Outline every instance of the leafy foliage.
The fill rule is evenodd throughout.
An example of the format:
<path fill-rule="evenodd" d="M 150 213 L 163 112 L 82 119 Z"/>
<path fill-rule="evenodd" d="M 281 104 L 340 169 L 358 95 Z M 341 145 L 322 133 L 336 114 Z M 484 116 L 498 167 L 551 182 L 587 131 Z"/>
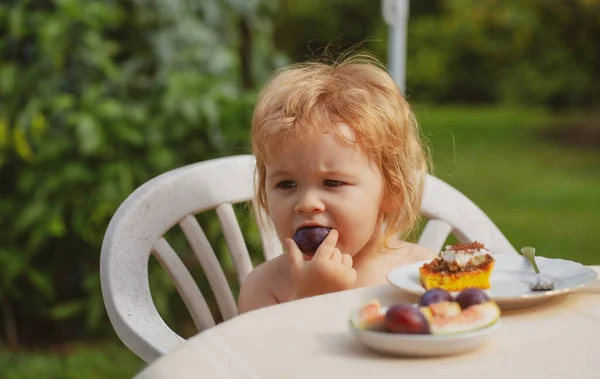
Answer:
<path fill-rule="evenodd" d="M 243 82 L 243 75 L 262 82 L 278 57 L 268 42 L 270 3 L 263 1 L 206 0 L 201 2 L 144 0 L 133 1 L 29 0 L 0 5 L 0 96 L 0 225 L 3 230 L 0 247 L 0 302 L 16 308 L 17 324 L 21 325 L 21 338 L 28 339 L 27 331 L 78 317 L 82 330 L 97 330 L 104 316 L 98 276 L 99 248 L 109 220 L 125 197 L 146 180 L 173 168 L 214 157 L 246 152 L 250 116 L 256 91 Z M 245 32 L 258 41 L 250 50 L 240 51 L 240 23 L 246 26 Z"/>
<path fill-rule="evenodd" d="M 438 1 L 438 11 L 416 16 L 409 29 L 408 80 L 412 93 L 419 97 L 428 97 L 433 100 L 454 102 L 459 101 L 482 102 L 500 101 L 530 105 L 544 105 L 554 107 L 597 106 L 600 57 L 597 47 L 600 42 L 600 0 L 577 0 L 557 3 L 538 0 L 498 2 L 494 0 L 476 1 L 469 0 L 460 2 Z"/>
<path fill-rule="evenodd" d="M 556 2 L 541 0 L 467 0 L 459 1 L 437 0 L 410 1 L 410 13 L 407 28 L 407 94 L 413 100 L 421 102 L 460 103 L 485 103 L 500 102 L 523 105 L 548 106 L 556 108 L 581 107 L 593 108 L 598 106 L 600 69 L 600 0 L 579 0 Z M 342 49 L 358 45 L 373 51 L 385 59 L 388 52 L 388 28 L 381 15 L 380 2 L 334 0 L 325 2 L 316 0 L 289 0 L 279 11 L 276 24 L 276 44 L 297 60 L 307 60 L 316 52 L 331 44 Z"/>

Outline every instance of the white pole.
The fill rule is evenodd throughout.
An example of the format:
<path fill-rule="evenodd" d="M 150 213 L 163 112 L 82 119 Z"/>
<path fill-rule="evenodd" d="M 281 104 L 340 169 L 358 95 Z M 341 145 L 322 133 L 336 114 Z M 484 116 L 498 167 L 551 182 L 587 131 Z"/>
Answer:
<path fill-rule="evenodd" d="M 398 86 L 401 92 L 405 95 L 406 77 L 406 49 L 407 33 L 409 13 L 409 0 L 383 0 L 382 7 L 382 12 L 385 22 L 389 25 L 388 40 L 388 67 L 391 76 Z"/>

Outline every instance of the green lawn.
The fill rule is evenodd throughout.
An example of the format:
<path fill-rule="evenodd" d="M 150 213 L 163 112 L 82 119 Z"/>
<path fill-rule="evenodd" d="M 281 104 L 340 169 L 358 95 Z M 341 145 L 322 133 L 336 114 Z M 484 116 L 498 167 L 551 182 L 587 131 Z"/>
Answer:
<path fill-rule="evenodd" d="M 548 113 L 523 109 L 419 106 L 415 109 L 423 131 L 430 141 L 435 165 L 435 175 L 459 189 L 477 203 L 502 230 L 515 247 L 534 245 L 540 255 L 572 259 L 587 264 L 600 264 L 600 253 L 597 249 L 600 209 L 600 153 L 559 146 L 539 139 L 539 128 L 554 120 Z M 0 349 L 0 378 L 129 378 L 142 369 L 144 363 L 118 342 L 78 347 L 67 353 L 11 353 Z"/>
<path fill-rule="evenodd" d="M 145 367 L 145 363 L 138 358 L 119 342 L 109 342 L 101 344 L 88 346 L 76 346 L 64 352 L 28 352 L 14 353 L 0 349 L 0 378 L 7 379 L 29 379 L 33 378 L 40 379 L 106 379 L 130 378 Z"/>
<path fill-rule="evenodd" d="M 571 259 L 587 264 L 600 264 L 600 252 L 597 248 L 600 212 L 600 152 L 562 146 L 540 138 L 540 128 L 557 121 L 545 112 L 524 109 L 440 107 L 418 106 L 416 110 L 423 133 L 429 138 L 433 156 L 435 175 L 454 186 L 473 200 L 499 227 L 517 249 L 525 245 L 536 246 L 538 254 L 544 256 Z M 568 122 L 566 114 L 560 121 Z"/>

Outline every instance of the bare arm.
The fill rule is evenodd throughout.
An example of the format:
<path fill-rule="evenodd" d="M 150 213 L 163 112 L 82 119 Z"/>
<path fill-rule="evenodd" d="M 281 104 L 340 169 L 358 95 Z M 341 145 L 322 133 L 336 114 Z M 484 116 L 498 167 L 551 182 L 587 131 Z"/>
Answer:
<path fill-rule="evenodd" d="M 277 299 L 274 293 L 271 289 L 273 283 L 278 281 L 276 277 L 277 272 L 273 267 L 273 262 L 267 262 L 253 269 L 243 282 L 240 291 L 238 302 L 238 312 L 241 314 L 256 309 L 276 304 L 278 303 Z"/>

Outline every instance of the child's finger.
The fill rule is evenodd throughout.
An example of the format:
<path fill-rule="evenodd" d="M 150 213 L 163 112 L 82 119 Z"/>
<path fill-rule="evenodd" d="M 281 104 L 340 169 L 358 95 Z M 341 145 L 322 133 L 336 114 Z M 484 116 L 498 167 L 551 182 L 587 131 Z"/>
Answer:
<path fill-rule="evenodd" d="M 356 282 L 357 278 L 357 274 L 356 270 L 352 268 L 347 273 L 347 279 L 350 284 L 351 282 L 353 287 Z"/>
<path fill-rule="evenodd" d="M 352 267 L 353 263 L 353 261 L 352 256 L 351 256 L 348 254 L 342 254 L 342 257 L 341 262 L 343 266 L 348 267 Z"/>
<path fill-rule="evenodd" d="M 327 236 L 318 248 L 313 257 L 313 260 L 328 260 L 332 257 L 334 248 L 335 248 L 339 234 L 337 230 L 331 229 Z"/>
<path fill-rule="evenodd" d="M 342 263 L 342 254 L 340 250 L 336 248 L 334 248 L 330 260 L 335 263 Z"/>
<path fill-rule="evenodd" d="M 293 267 L 298 267 L 304 262 L 303 255 L 302 253 L 293 239 L 289 238 L 288 238 L 284 240 L 285 246 L 289 256 L 290 262 Z"/>

